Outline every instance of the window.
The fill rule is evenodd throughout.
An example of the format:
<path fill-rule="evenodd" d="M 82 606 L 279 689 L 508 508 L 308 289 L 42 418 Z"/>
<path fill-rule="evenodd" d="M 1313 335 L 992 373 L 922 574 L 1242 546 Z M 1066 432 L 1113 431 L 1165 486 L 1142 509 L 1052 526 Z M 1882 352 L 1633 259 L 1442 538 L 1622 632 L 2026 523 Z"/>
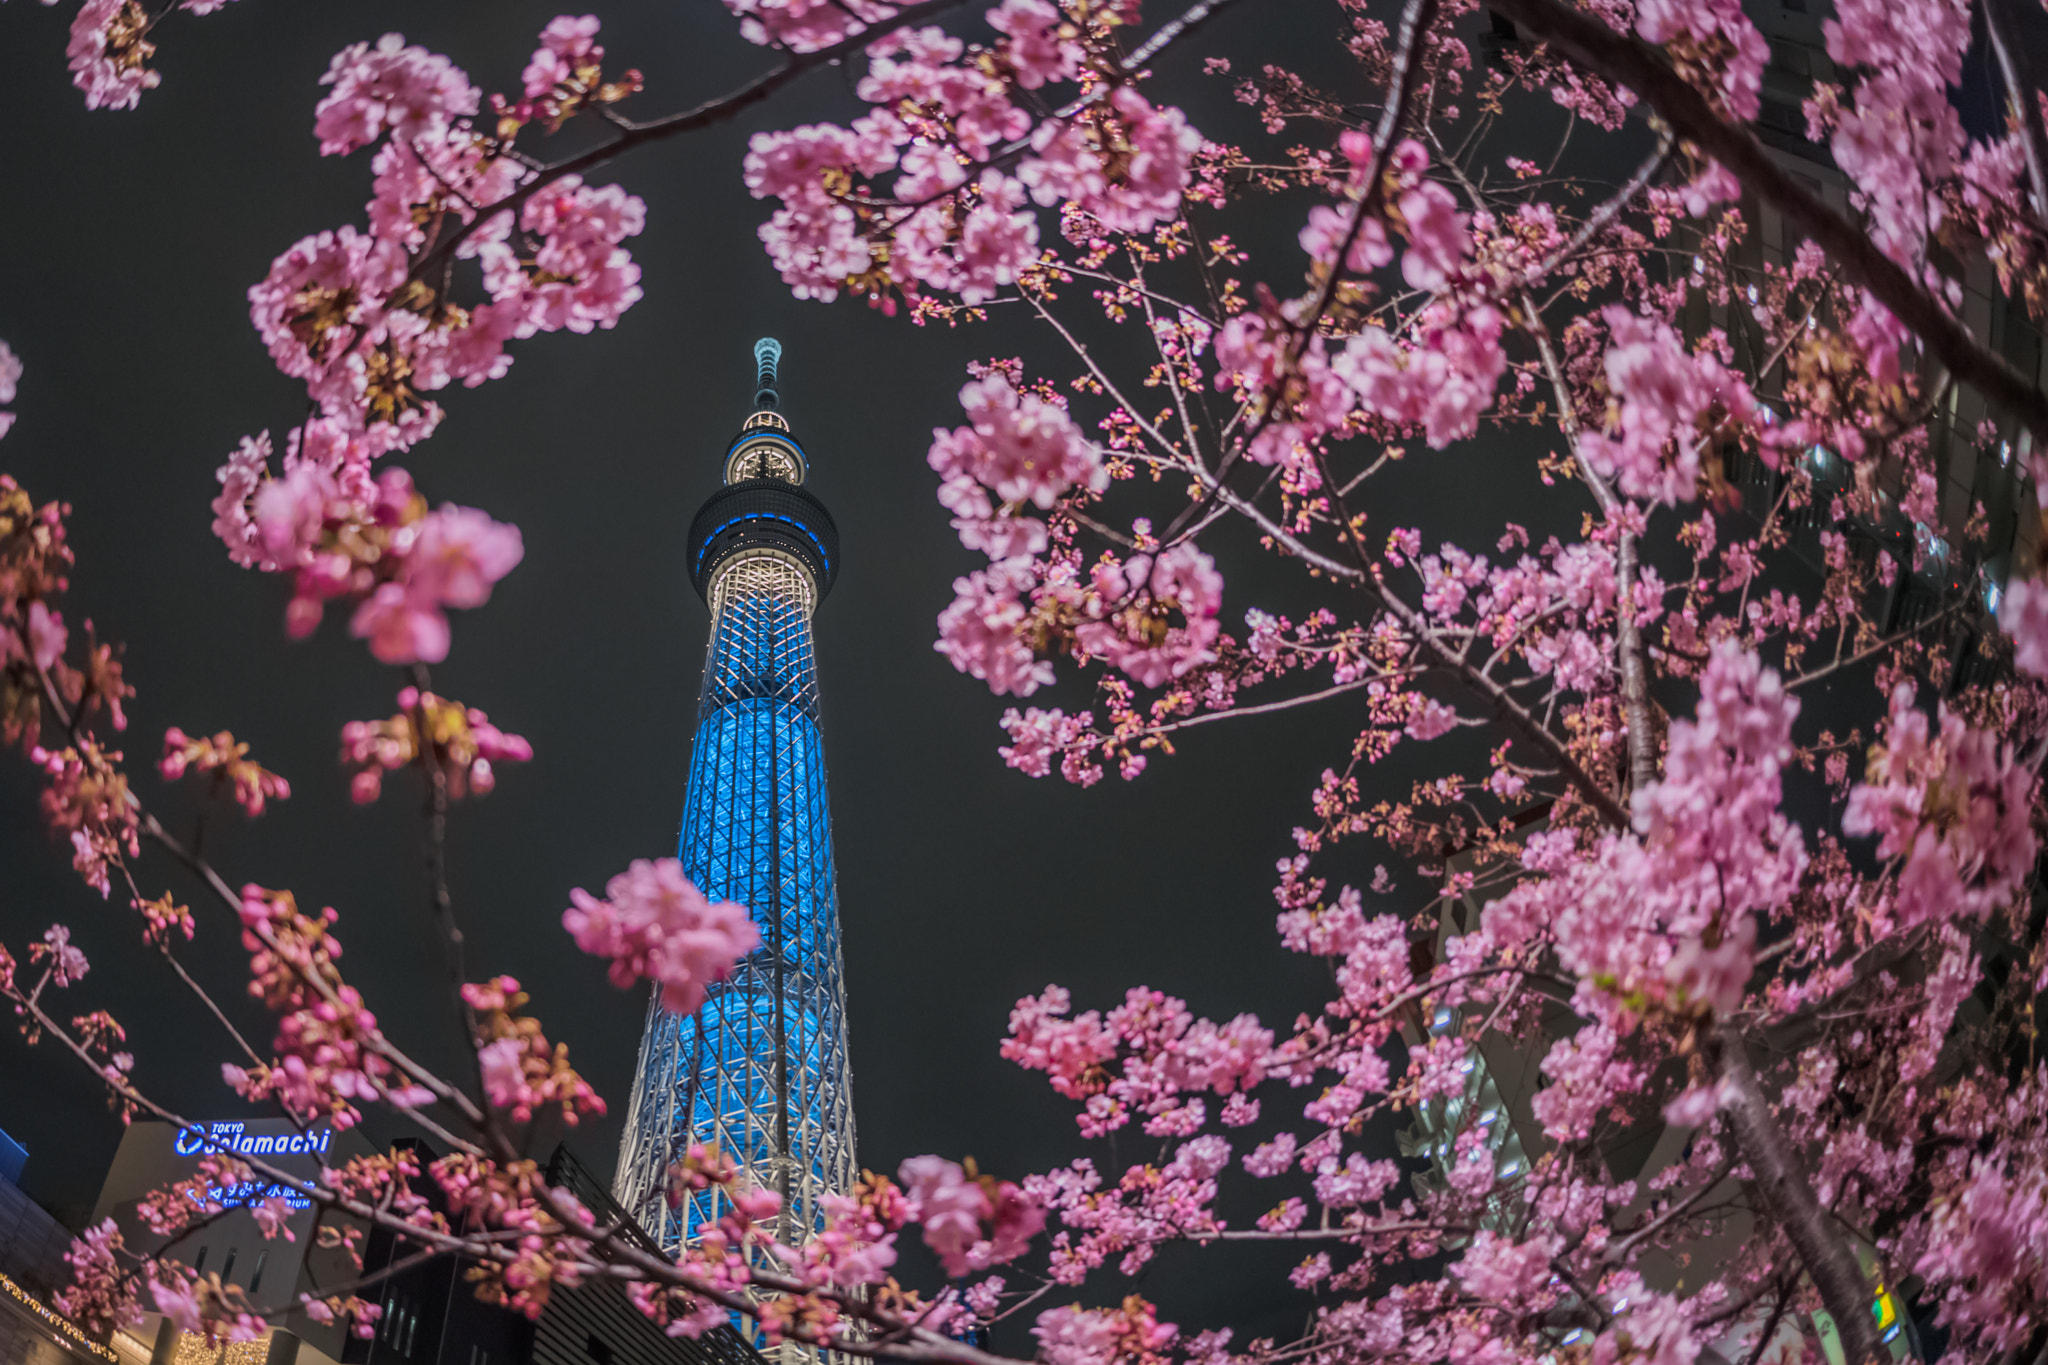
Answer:
<path fill-rule="evenodd" d="M 253 1294 L 260 1290 L 261 1283 L 267 1258 L 267 1251 L 263 1251 L 259 1256 L 248 1285 L 249 1292 Z"/>
<path fill-rule="evenodd" d="M 237 1252 L 236 1248 L 230 1248 L 228 1252 L 221 1271 L 221 1279 L 224 1284 L 231 1282 L 235 1267 Z"/>
<path fill-rule="evenodd" d="M 193 1271 L 195 1276 L 203 1275 L 210 1248 L 202 1246 L 199 1250 L 193 1262 Z"/>
<path fill-rule="evenodd" d="M 1771 66 L 1798 77 L 1805 77 L 1810 74 L 1806 49 L 1798 43 L 1773 37 L 1768 39 Z"/>
<path fill-rule="evenodd" d="M 1759 122 L 1768 129 L 1804 139 L 1807 131 L 1805 115 L 1802 108 L 1787 101 L 1766 95 L 1760 99 Z"/>

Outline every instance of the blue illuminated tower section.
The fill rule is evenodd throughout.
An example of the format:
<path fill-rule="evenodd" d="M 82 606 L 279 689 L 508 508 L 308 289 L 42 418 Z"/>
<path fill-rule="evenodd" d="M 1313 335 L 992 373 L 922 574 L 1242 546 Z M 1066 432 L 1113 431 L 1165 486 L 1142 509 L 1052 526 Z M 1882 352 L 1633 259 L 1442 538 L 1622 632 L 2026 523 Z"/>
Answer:
<path fill-rule="evenodd" d="M 822 1224 L 821 1195 L 849 1190 L 856 1173 L 841 950 L 811 614 L 837 577 L 837 530 L 823 504 L 805 488 L 808 459 L 777 408 L 778 342 L 758 342 L 755 409 L 725 454 L 723 483 L 694 517 L 686 549 L 692 582 L 711 608 L 711 630 L 678 850 L 683 870 L 708 896 L 747 905 L 764 942 L 692 1017 L 675 1016 L 651 1002 L 615 1183 L 616 1198 L 672 1254 L 722 1213 L 723 1195 L 705 1191 L 669 1208 L 666 1170 L 695 1143 L 713 1144 L 744 1165 L 754 1182 L 783 1196 L 783 1241 L 802 1241 Z"/>

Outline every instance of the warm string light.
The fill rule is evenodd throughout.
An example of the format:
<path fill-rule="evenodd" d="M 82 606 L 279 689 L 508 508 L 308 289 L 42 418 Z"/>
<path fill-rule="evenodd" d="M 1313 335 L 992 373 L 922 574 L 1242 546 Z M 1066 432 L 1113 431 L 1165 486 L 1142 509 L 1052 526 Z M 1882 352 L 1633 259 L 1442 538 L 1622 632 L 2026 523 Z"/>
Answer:
<path fill-rule="evenodd" d="M 51 1309 L 29 1294 L 4 1273 L 0 1273 L 0 1286 L 51 1326 L 95 1354 L 109 1361 L 119 1361 L 116 1353 L 106 1346 L 92 1340 L 69 1319 Z"/>
<path fill-rule="evenodd" d="M 254 1341 L 224 1342 L 195 1333 L 180 1333 L 172 1365 L 260 1365 L 267 1358 L 269 1334 Z"/>

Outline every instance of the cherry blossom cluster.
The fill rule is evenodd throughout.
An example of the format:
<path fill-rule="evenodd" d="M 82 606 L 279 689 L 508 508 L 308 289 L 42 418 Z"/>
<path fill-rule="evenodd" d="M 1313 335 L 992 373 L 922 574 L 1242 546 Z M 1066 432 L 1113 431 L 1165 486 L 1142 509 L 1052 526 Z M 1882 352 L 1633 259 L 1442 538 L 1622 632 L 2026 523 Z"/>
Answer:
<path fill-rule="evenodd" d="M 57 987 L 67 987 L 82 979 L 90 969 L 85 953 L 70 942 L 71 932 L 68 926 L 57 924 L 46 930 L 40 941 L 30 945 L 29 956 L 31 963 L 41 964 L 49 981 Z"/>
<path fill-rule="evenodd" d="M 49 720 L 52 699 L 81 722 L 104 714 L 114 731 L 127 728 L 123 701 L 132 694 L 113 646 L 93 640 L 91 622 L 84 623 L 87 640 L 77 664 L 72 662 L 73 635 L 53 603 L 69 588 L 67 573 L 72 561 L 64 521 L 69 509 L 55 501 L 38 506 L 12 477 L 0 473 L 0 743 L 21 742 L 33 751 Z"/>
<path fill-rule="evenodd" d="M 1044 1211 L 1015 1183 L 980 1174 L 972 1167 L 930 1155 L 907 1159 L 897 1172 L 904 1198 L 903 1220 L 921 1225 L 922 1236 L 950 1277 L 956 1278 L 1020 1257 L 1044 1225 Z"/>
<path fill-rule="evenodd" d="M 399 1070 L 377 1023 L 359 991 L 342 979 L 337 964 L 342 948 L 331 932 L 338 916 L 331 906 L 313 917 L 301 911 L 290 891 L 272 891 L 253 884 L 243 887 L 240 912 L 243 945 L 250 955 L 250 993 L 279 1016 L 272 1061 L 250 1067 L 222 1066 L 223 1079 L 247 1100 L 273 1099 L 300 1120 L 327 1116 L 340 1128 L 357 1123 L 362 1102 L 383 1101 L 405 1109 L 431 1102 L 433 1093 Z"/>
<path fill-rule="evenodd" d="M 519 531 L 476 510 L 448 504 L 430 511 L 405 471 L 389 467 L 373 479 L 356 440 L 344 437 L 333 422 L 314 420 L 289 440 L 279 475 L 271 476 L 269 435 L 245 440 L 221 470 L 214 528 L 238 563 L 293 575 L 294 593 L 286 612 L 287 633 L 301 638 L 317 628 L 329 600 L 346 599 L 355 603 L 348 628 L 384 663 L 439 662 L 449 653 L 450 629 L 445 609 L 480 607 L 525 553 Z"/>
<path fill-rule="evenodd" d="M 729 901 L 712 902 L 688 880 L 676 859 L 640 860 L 610 880 L 603 900 L 579 888 L 572 892 L 572 907 L 563 913 L 563 924 L 584 952 L 610 959 L 609 977 L 621 989 L 647 979 L 659 985 L 664 1007 L 678 1014 L 691 1014 L 702 1004 L 711 985 L 726 978 L 739 960 L 760 947 L 761 937 L 745 907 Z"/>
<path fill-rule="evenodd" d="M 89 1333 L 102 1337 L 140 1320 L 141 1312 L 135 1294 L 135 1280 L 116 1257 L 124 1249 L 122 1235 L 111 1217 L 83 1231 L 64 1256 L 73 1273 L 72 1284 L 56 1296 L 55 1305 Z"/>
<path fill-rule="evenodd" d="M 830 299 L 846 288 L 894 311 L 896 293 L 915 302 L 928 292 L 976 305 L 1018 281 L 1038 257 L 1039 223 L 1030 206 L 1072 205 L 1111 232 L 1143 232 L 1176 216 L 1204 141 L 1179 109 L 1156 107 L 1129 82 L 1116 55 L 1113 33 L 1124 21 L 1116 6 L 1060 8 L 1044 0 L 1007 0 L 984 15 L 996 41 L 971 45 L 937 28 L 901 29 L 868 44 L 868 73 L 857 89 L 868 110 L 848 126 L 825 124 L 754 135 L 745 165 L 746 184 L 756 197 L 781 201 L 760 234 L 771 261 L 799 297 Z M 849 23 L 875 15 L 841 6 L 734 3 L 755 36 L 812 48 L 846 35 Z M 1084 77 L 1112 81 L 1048 119 L 1032 114 L 1047 89 Z"/>
<path fill-rule="evenodd" d="M 855 36 L 877 22 L 892 16 L 900 6 L 878 0 L 849 0 L 845 3 L 834 3 L 830 0 L 726 0 L 727 9 L 741 18 L 740 32 L 750 43 L 785 46 L 799 52 L 814 51 Z"/>
<path fill-rule="evenodd" d="M 500 96 L 492 96 L 491 107 L 498 116 L 497 135 L 502 139 L 513 135 L 526 121 L 543 121 L 549 132 L 554 132 L 586 106 L 614 104 L 642 88 L 640 72 L 628 69 L 616 83 L 602 80 L 603 47 L 593 41 L 601 25 L 595 15 L 563 16 L 553 19 L 540 33 L 541 45 L 522 74 L 522 97 L 514 104 Z"/>
<path fill-rule="evenodd" d="M 1175 1324 L 1158 1322 L 1154 1307 L 1138 1295 L 1129 1295 L 1118 1309 L 1085 1309 L 1077 1305 L 1049 1310 L 1041 1315 L 1033 1328 L 1042 1358 L 1050 1365 L 1105 1365 L 1112 1361 L 1129 1361 L 1136 1365 L 1159 1365 L 1170 1357 L 1163 1354 L 1179 1335 Z"/>
<path fill-rule="evenodd" d="M 246 758 L 250 745 L 237 741 L 231 733 L 223 730 L 210 738 L 193 738 L 175 726 L 166 731 L 159 770 L 166 781 L 176 781 L 188 774 L 214 774 L 216 782 L 229 787 L 235 800 L 251 818 L 262 814 L 268 800 L 289 798 L 290 786 L 283 777 Z"/>
<path fill-rule="evenodd" d="M 351 797 L 360 804 L 375 801 L 381 793 L 383 774 L 423 762 L 430 764 L 430 771 L 444 777 L 451 798 L 488 794 L 496 785 L 498 764 L 531 761 L 533 748 L 523 737 L 498 730 L 484 712 L 409 686 L 398 693 L 399 712 L 384 721 L 353 721 L 343 726 L 341 760 L 345 771 L 351 771 Z"/>
<path fill-rule="evenodd" d="M 160 84 L 160 74 L 144 65 L 156 50 L 147 35 L 169 11 L 169 6 L 153 11 L 140 0 L 82 0 L 71 24 L 67 54 L 74 85 L 84 93 L 87 109 L 134 109 L 142 92 Z M 200 15 L 216 12 L 230 0 L 175 0 L 175 9 Z"/>
<path fill-rule="evenodd" d="M 529 999 L 514 978 L 502 975 L 482 984 L 465 984 L 461 995 L 477 1021 L 477 1054 L 486 1096 L 493 1107 L 508 1111 L 515 1123 L 530 1122 L 538 1110 L 553 1108 L 572 1126 L 586 1116 L 602 1117 L 606 1111 L 604 1102 L 569 1063 L 566 1044 L 549 1044 L 538 1020 L 522 1012 Z"/>
<path fill-rule="evenodd" d="M 1881 745 L 1872 746 L 1864 782 L 1853 787 L 1842 823 L 1847 835 L 1878 838 L 1877 856 L 1900 861 L 1889 913 L 1901 930 L 1958 917 L 1980 919 L 2009 901 L 2033 867 L 2040 847 L 2032 821 L 2038 777 L 1997 734 L 1971 727 L 1962 717 L 1942 708 L 1937 732 L 1925 711 L 1916 708 L 1913 686 L 1902 682 L 1894 691 Z"/>
<path fill-rule="evenodd" d="M 70 842 L 75 872 L 104 898 L 110 894 L 113 874 L 141 851 L 137 815 L 126 774 L 118 767 L 123 756 L 87 740 L 53 753 L 36 745 L 28 755 L 48 779 L 40 803 L 45 820 L 52 833 Z"/>
<path fill-rule="evenodd" d="M 1071 999 L 1064 989 L 1054 986 L 1038 997 L 1025 997 L 1012 1012 L 1001 1055 L 1026 1069 L 1046 1072 L 1055 1092 L 1084 1103 L 1077 1120 L 1086 1136 L 1099 1136 L 1123 1127 L 1134 1117 L 1145 1117 L 1145 1131 L 1152 1136 L 1186 1135 L 1198 1130 L 1206 1120 L 1207 1106 L 1197 1096 L 1205 1092 L 1229 1099 L 1267 1076 L 1274 1035 L 1247 1014 L 1220 1025 L 1191 1015 L 1184 1002 L 1154 990 L 1133 987 L 1122 1004 L 1105 1015 L 1093 1010 L 1070 1017 Z"/>
<path fill-rule="evenodd" d="M 442 413 L 425 395 L 458 380 L 472 386 L 506 373 L 505 342 L 547 331 L 610 327 L 640 296 L 638 269 L 620 243 L 644 225 L 644 205 L 615 187 L 594 188 L 569 175 L 522 193 L 533 174 L 509 147 L 522 115 L 496 137 L 476 126 L 483 95 L 450 60 L 388 35 L 339 52 L 321 83 L 333 87 L 314 112 L 322 155 L 344 155 L 385 139 L 370 164 L 374 179 L 366 232 L 347 226 L 306 237 L 278 257 L 265 280 L 249 290 L 252 321 L 281 371 L 303 381 L 338 437 L 367 459 L 430 436 Z M 582 88 L 596 78 L 595 22 L 564 19 L 551 24 L 529 69 L 528 86 L 549 82 L 515 107 L 550 101 L 556 117 L 571 114 L 554 92 L 564 80 L 579 87 L 573 98 L 609 103 L 624 92 Z M 470 307 L 453 301 L 447 267 L 456 259 L 478 263 L 487 300 Z M 428 252 L 438 249 L 440 269 L 425 270 Z"/>
<path fill-rule="evenodd" d="M 1028 695 L 1053 681 L 1052 665 L 1036 655 L 1058 643 L 1070 645 L 1082 660 L 1100 657 L 1144 686 L 1156 687 L 1214 659 L 1223 583 L 1210 558 L 1190 544 L 1138 553 L 1123 561 L 1106 555 L 1084 573 L 1072 554 L 1033 559 L 1051 544 L 1047 524 L 1017 512 L 1025 504 L 1052 510 L 1067 496 L 1100 495 L 1110 480 L 1099 453 L 1082 435 L 1068 414 L 1043 394 L 1019 393 L 1011 374 L 991 368 L 961 390 L 961 402 L 973 425 L 935 433 L 928 463 L 943 477 L 939 499 L 952 512 L 963 544 L 989 555 L 991 566 L 955 581 L 956 601 L 941 615 L 938 651 L 963 672 L 986 681 L 997 694 Z"/>
<path fill-rule="evenodd" d="M 15 402 L 23 370 L 22 362 L 4 340 L 0 340 L 0 405 Z M 0 409 L 0 437 L 5 437 L 15 421 L 15 413 Z"/>

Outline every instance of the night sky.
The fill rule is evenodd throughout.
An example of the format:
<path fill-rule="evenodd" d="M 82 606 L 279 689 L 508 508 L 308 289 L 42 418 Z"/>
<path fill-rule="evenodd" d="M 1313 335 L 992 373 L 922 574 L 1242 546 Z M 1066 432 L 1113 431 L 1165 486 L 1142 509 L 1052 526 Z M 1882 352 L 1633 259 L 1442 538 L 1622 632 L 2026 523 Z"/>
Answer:
<path fill-rule="evenodd" d="M 508 379 L 439 395 L 449 414 L 437 437 L 400 459 L 432 499 L 479 507 L 523 530 L 527 555 L 484 610 L 455 613 L 454 648 L 435 685 L 532 740 L 538 756 L 453 819 L 451 875 L 474 978 L 511 972 L 614 1110 L 572 1142 L 601 1171 L 613 1163 L 644 1011 L 642 994 L 615 991 L 559 927 L 570 892 L 674 849 L 708 619 L 683 570 L 683 537 L 751 398 L 751 342 L 766 333 L 785 342 L 783 400 L 843 535 L 845 570 L 817 620 L 862 1163 L 880 1170 L 933 1150 L 1015 1176 L 1085 1153 L 1067 1103 L 996 1055 L 1011 1002 L 1058 980 L 1082 1007 L 1107 1007 L 1142 981 L 1223 1018 L 1250 1009 L 1281 1027 L 1325 998 L 1326 968 L 1278 948 L 1270 888 L 1319 772 L 1342 759 L 1354 719 L 1332 709 L 1201 729 L 1138 781 L 1082 790 L 1009 772 L 996 753 L 1000 700 L 931 650 L 951 579 L 978 562 L 954 540 L 924 457 L 934 425 L 953 425 L 969 358 L 1049 354 L 1019 316 L 969 330 L 919 329 L 855 303 L 794 302 L 765 263 L 739 164 L 749 131 L 849 114 L 844 77 L 822 71 L 744 120 L 636 154 L 604 172 L 647 200 L 648 231 L 630 242 L 647 294 L 614 331 L 519 342 Z M 234 568 L 209 530 L 214 471 L 240 436 L 298 420 L 304 389 L 275 372 L 247 322 L 244 290 L 300 235 L 361 220 L 369 158 L 319 159 L 310 130 L 318 78 L 338 48 L 394 29 L 461 64 L 485 91 L 510 89 L 552 7 L 523 0 L 363 0 L 344 6 L 245 0 L 203 20 L 180 14 L 159 31 L 161 83 L 134 112 L 85 112 L 62 61 L 69 13 L 20 0 L 0 10 L 1 333 L 28 366 L 0 463 L 38 498 L 69 501 L 78 566 L 65 616 L 123 642 L 136 696 L 125 744 L 143 797 L 188 831 L 198 812 L 151 771 L 164 728 L 233 729 L 295 792 L 258 821 L 215 810 L 204 845 L 231 882 L 257 881 L 339 909 L 346 967 L 398 1041 L 448 1063 L 441 952 L 428 919 L 416 783 L 394 779 L 380 805 L 354 807 L 334 757 L 345 721 L 389 715 L 402 679 L 347 637 L 338 611 L 305 643 L 283 637 L 284 581 Z M 128 1027 L 143 1085 L 194 1119 L 245 1113 L 217 1077 L 225 1046 L 139 940 L 134 916 L 83 888 L 35 815 L 36 775 L 12 752 L 0 764 L 0 932 L 17 955 L 53 920 L 70 924 L 95 967 L 60 1009 L 110 1008 Z M 29 1147 L 28 1192 L 73 1220 L 89 1208 L 120 1133 L 98 1089 L 65 1057 L 0 1038 L 0 1126 Z M 618 1 L 601 8 L 609 65 L 645 71 L 644 118 L 721 92 L 769 62 L 711 0 Z M 1198 66 L 1203 53 L 1230 50 L 1244 71 L 1279 44 L 1325 43 L 1342 21 L 1334 6 L 1270 0 L 1240 6 L 1159 71 L 1200 96 L 1196 120 L 1214 135 L 1243 136 L 1250 120 Z M 1297 1324 L 1306 1303 L 1272 1287 L 1287 1256 L 1232 1252 L 1238 1259 L 1169 1291 L 1155 1269 L 1144 1286 L 1190 1329 L 1236 1324 L 1240 1338 Z M 245 961 L 226 915 L 158 856 L 144 855 L 142 881 L 194 904 L 202 929 L 185 959 L 260 1037 L 270 1029 L 241 994 Z M 1206 538 L 1228 578 L 1227 629 L 1277 571 L 1245 536 Z M 1454 468 L 1444 485 L 1476 522 L 1537 489 Z M 1266 224 L 1284 245 L 1301 222 L 1291 206 Z M 1142 1158 L 1154 1144 L 1127 1133 L 1116 1159 Z M 1380 770 L 1395 795 L 1413 774 L 1398 762 Z M 1070 681 L 1051 700 L 1086 704 Z M 1269 1099 L 1269 1122 L 1300 1102 Z"/>

